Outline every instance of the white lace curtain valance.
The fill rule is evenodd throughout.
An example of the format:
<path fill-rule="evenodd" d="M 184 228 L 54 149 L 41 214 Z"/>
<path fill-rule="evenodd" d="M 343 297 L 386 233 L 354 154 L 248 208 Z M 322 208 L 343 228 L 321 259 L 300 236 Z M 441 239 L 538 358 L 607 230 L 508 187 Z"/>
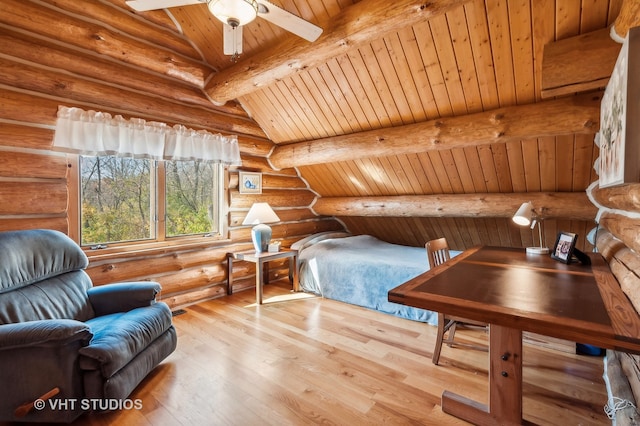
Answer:
<path fill-rule="evenodd" d="M 53 145 L 54 149 L 86 155 L 113 155 L 127 157 L 173 160 L 194 160 L 232 165 L 241 165 L 240 152 L 236 136 L 224 136 L 201 130 L 197 131 L 180 125 L 170 127 L 166 123 L 150 122 L 137 118 L 125 119 L 119 115 L 114 117 L 106 113 L 59 106 Z"/>

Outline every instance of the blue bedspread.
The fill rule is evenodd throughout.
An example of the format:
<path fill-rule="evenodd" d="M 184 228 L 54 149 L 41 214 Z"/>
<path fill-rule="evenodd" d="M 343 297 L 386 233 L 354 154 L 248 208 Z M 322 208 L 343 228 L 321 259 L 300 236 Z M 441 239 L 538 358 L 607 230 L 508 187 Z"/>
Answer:
<path fill-rule="evenodd" d="M 320 295 L 324 297 L 376 310 L 401 317 L 437 325 L 437 313 L 394 303 L 388 301 L 388 291 L 429 269 L 425 249 L 387 243 L 369 235 L 351 236 L 352 237 L 326 239 L 306 247 L 299 252 L 300 270 L 300 285 L 302 290 Z"/>

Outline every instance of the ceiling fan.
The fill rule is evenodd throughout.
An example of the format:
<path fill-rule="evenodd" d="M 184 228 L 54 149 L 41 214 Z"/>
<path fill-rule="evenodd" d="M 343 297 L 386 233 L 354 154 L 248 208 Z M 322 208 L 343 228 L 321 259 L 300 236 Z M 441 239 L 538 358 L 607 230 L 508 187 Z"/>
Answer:
<path fill-rule="evenodd" d="M 206 3 L 210 12 L 223 23 L 224 55 L 232 55 L 235 59 L 242 51 L 242 26 L 252 21 L 258 16 L 306 40 L 313 42 L 320 36 L 323 30 L 319 27 L 265 0 L 127 0 L 126 4 L 136 11 L 147 11 L 202 3 Z"/>

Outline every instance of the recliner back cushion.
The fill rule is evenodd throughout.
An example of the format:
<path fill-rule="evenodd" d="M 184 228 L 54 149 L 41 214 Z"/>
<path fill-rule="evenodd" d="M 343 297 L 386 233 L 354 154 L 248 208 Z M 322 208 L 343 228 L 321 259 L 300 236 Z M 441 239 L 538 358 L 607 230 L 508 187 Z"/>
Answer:
<path fill-rule="evenodd" d="M 79 246 L 64 234 L 58 231 L 41 229 L 35 230 L 0 232 L 0 324 L 43 319 L 76 319 L 82 321 L 93 317 L 93 310 L 88 300 L 86 290 L 93 285 L 90 279 L 83 269 L 88 266 L 88 259 Z"/>
<path fill-rule="evenodd" d="M 70 272 L 23 287 L 18 288 L 13 291 L 0 294 L 0 324 L 4 324 L 47 319 L 74 319 L 83 322 L 95 316 L 86 292 L 92 285 L 90 278 L 83 270 Z"/>
<path fill-rule="evenodd" d="M 77 244 L 67 236 L 59 231 L 41 229 L 35 230 L 13 231 L 0 233 L 0 293 L 4 292 L 68 272 L 85 268 L 89 265 L 87 257 Z"/>

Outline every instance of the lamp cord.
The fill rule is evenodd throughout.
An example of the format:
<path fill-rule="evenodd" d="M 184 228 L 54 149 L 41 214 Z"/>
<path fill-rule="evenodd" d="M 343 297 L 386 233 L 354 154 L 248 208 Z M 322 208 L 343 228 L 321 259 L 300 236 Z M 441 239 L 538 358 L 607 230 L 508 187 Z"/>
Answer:
<path fill-rule="evenodd" d="M 631 401 L 617 397 L 613 396 L 608 401 L 604 408 L 604 410 L 608 418 L 612 420 L 615 418 L 617 412 L 625 409 L 631 407 L 636 410 L 636 407 Z"/>

